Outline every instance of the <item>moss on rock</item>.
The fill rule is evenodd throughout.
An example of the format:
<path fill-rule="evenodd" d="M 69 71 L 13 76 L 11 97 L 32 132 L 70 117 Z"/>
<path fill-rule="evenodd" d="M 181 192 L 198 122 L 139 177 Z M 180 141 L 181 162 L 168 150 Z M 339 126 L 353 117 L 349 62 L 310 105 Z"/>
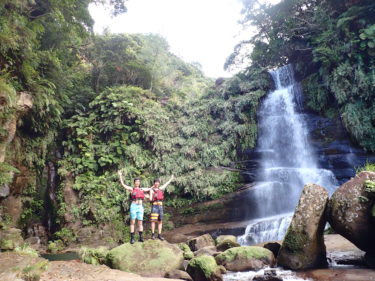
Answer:
<path fill-rule="evenodd" d="M 235 271 L 260 270 L 259 269 L 269 266 L 273 266 L 275 263 L 275 259 L 273 253 L 269 250 L 262 247 L 252 246 L 242 246 L 229 249 L 220 254 L 215 257 L 217 264 L 222 265 L 228 270 Z"/>
<path fill-rule="evenodd" d="M 203 256 L 196 257 L 192 259 L 189 263 L 187 267 L 187 271 L 191 277 L 195 280 L 221 280 L 221 270 L 212 256 L 205 255 L 201 255 Z"/>
<path fill-rule="evenodd" d="M 218 251 L 224 251 L 228 249 L 236 247 L 240 247 L 240 244 L 235 241 L 234 241 L 231 239 L 226 239 L 222 241 L 216 246 L 216 247 Z"/>
<path fill-rule="evenodd" d="M 294 231 L 293 229 L 289 228 L 286 234 L 283 242 L 283 246 L 289 251 L 291 252 L 295 252 L 300 250 L 303 249 L 304 245 L 309 239 L 308 235 L 302 232 Z"/>
<path fill-rule="evenodd" d="M 154 240 L 148 240 L 143 243 L 136 243 L 134 244 L 126 243 L 110 250 L 107 255 L 107 264 L 112 268 L 122 270 L 122 271 L 136 273 L 145 276 L 164 276 L 166 272 L 174 269 L 178 269 L 182 268 L 183 258 L 183 252 L 176 246 L 164 241 Z"/>
<path fill-rule="evenodd" d="M 183 255 L 184 259 L 189 260 L 190 260 L 194 257 L 194 253 L 191 250 L 189 246 L 185 243 L 179 243 L 178 245 L 181 250 L 183 251 Z"/>
<path fill-rule="evenodd" d="M 218 236 L 215 240 L 215 241 L 217 245 L 221 243 L 226 240 L 230 240 L 234 242 L 237 242 L 237 240 L 236 236 L 232 235 L 222 235 Z"/>
<path fill-rule="evenodd" d="M 236 259 L 241 258 L 267 259 L 270 255 L 273 255 L 271 251 L 262 247 L 254 246 L 244 246 L 240 247 L 237 247 L 229 249 L 220 254 L 215 258 L 218 263 L 218 264 L 222 264 L 224 262 L 230 262 Z"/>

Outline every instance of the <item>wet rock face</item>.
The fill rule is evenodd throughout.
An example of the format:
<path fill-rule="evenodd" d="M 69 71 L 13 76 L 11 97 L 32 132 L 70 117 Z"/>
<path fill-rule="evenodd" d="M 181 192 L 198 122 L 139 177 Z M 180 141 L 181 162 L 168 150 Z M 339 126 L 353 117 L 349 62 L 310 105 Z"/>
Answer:
<path fill-rule="evenodd" d="M 278 265 L 297 270 L 323 266 L 327 266 L 326 255 L 326 251 L 323 234 L 324 228 L 326 221 L 325 212 L 328 201 L 328 193 L 323 187 L 313 184 L 306 184 L 303 190 L 290 225 L 286 234 L 278 256 Z"/>
<path fill-rule="evenodd" d="M 375 236 L 375 220 L 371 213 L 371 209 L 375 202 L 374 197 L 369 194 L 366 190 L 365 181 L 368 180 L 375 181 L 375 172 L 361 172 L 349 181 L 340 186 L 333 194 L 328 206 L 328 218 L 329 222 L 335 231 L 343 236 L 356 245 L 357 247 L 366 252 L 375 253 L 375 244 L 373 240 Z"/>

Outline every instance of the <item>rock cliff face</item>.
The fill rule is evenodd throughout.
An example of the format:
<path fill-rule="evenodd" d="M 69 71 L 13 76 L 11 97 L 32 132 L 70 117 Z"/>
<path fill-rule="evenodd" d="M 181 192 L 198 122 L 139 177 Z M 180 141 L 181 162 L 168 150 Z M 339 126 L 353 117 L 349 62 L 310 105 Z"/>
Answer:
<path fill-rule="evenodd" d="M 19 146 L 22 145 L 20 139 L 16 137 L 17 125 L 20 119 L 29 112 L 33 105 L 33 100 L 30 94 L 23 92 L 15 94 L 15 102 L 10 99 L 6 99 L 4 95 L 0 92 L 0 110 L 4 110 L 3 112 L 4 116 L 0 120 L 1 131 L 0 134 L 0 165 L 5 165 L 9 168 L 5 169 L 1 166 L 0 173 L 1 178 L 8 178 L 7 182 L 0 187 L 0 204 L 3 208 L 3 212 L 9 216 L 12 219 L 13 225 L 16 225 L 21 216 L 22 208 L 22 201 L 20 197 L 21 192 L 27 187 L 29 178 L 33 176 L 31 170 L 20 163 L 16 160 L 19 152 Z M 14 167 L 20 172 L 16 174 Z"/>

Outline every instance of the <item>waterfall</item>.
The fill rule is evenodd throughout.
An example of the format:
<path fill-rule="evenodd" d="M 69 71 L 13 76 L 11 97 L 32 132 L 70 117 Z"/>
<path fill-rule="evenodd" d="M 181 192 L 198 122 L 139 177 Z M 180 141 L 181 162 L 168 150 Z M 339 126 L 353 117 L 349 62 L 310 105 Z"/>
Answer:
<path fill-rule="evenodd" d="M 249 192 L 248 196 L 253 212 L 250 216 L 254 219 L 249 223 L 244 235 L 239 238 L 240 243 L 246 245 L 282 239 L 286 231 L 303 188 L 306 183 L 313 183 L 323 186 L 332 194 L 338 184 L 334 175 L 330 170 L 318 168 L 318 162 L 308 141 L 308 131 L 304 119 L 304 115 L 300 113 L 302 109 L 302 92 L 300 84 L 295 81 L 291 64 L 271 72 L 275 85 L 275 90 L 270 92 L 262 104 L 259 111 L 259 136 L 256 150 L 261 155 L 259 168 L 257 174 L 257 183 Z"/>

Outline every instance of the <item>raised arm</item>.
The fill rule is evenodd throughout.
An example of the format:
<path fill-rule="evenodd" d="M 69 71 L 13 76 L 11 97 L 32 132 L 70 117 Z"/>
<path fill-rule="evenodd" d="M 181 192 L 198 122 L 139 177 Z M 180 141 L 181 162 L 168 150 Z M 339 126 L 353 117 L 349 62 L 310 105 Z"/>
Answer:
<path fill-rule="evenodd" d="M 172 175 L 170 179 L 163 185 L 160 187 L 158 188 L 161 190 L 167 189 L 166 188 L 171 182 L 174 178 L 174 175 Z"/>
<path fill-rule="evenodd" d="M 129 186 L 124 183 L 121 171 L 119 169 L 118 173 L 121 185 L 127 190 L 131 192 L 133 189 L 133 188 Z"/>

